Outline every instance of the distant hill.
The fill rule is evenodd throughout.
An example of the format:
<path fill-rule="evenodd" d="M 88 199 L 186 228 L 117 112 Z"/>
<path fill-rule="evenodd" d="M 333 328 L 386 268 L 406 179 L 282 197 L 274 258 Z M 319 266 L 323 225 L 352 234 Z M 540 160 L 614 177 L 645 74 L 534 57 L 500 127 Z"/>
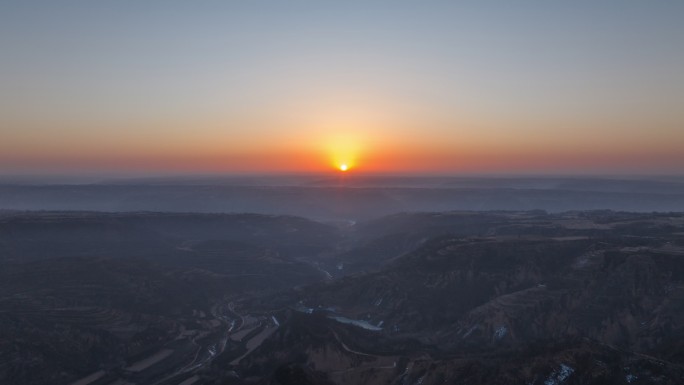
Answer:
<path fill-rule="evenodd" d="M 545 210 L 551 212 L 606 209 L 621 211 L 652 212 L 684 211 L 684 181 L 676 178 L 652 179 L 560 178 L 519 178 L 381 177 L 353 176 L 344 179 L 325 177 L 265 177 L 125 180 L 88 184 L 58 184 L 0 183 L 0 210 L 70 210 L 120 212 L 155 211 L 162 212 L 253 213 L 302 216 L 324 221 L 349 220 L 358 221 L 401 212 L 467 210 Z"/>

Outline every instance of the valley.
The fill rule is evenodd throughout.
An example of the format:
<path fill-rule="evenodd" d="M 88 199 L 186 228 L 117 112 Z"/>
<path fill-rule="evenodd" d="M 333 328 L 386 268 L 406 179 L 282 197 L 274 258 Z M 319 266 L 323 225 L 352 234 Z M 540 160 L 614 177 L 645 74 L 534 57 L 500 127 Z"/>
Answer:
<path fill-rule="evenodd" d="M 675 384 L 684 374 L 684 232 L 684 215 L 676 213 L 633 213 L 602 210 L 555 213 L 520 211 L 402 213 L 356 223 L 321 223 L 296 217 L 244 214 L 97 213 L 93 212 L 4 212 L 0 220 L 0 379 L 9 384 L 111 385 L 116 384 L 377 384 L 506 383 L 547 384 L 652 383 Z"/>

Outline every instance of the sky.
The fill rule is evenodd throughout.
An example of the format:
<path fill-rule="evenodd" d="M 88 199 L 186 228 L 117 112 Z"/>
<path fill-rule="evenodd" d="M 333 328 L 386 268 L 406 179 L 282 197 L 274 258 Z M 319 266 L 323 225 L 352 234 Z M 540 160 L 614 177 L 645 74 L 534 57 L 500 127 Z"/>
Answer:
<path fill-rule="evenodd" d="M 352 173 L 597 173 L 682 174 L 684 158 L 684 2 L 680 1 L 363 1 L 37 1 L 1 1 L 0 7 L 0 173 L 128 172 L 133 173 L 285 173 L 331 172 L 346 163 Z"/>

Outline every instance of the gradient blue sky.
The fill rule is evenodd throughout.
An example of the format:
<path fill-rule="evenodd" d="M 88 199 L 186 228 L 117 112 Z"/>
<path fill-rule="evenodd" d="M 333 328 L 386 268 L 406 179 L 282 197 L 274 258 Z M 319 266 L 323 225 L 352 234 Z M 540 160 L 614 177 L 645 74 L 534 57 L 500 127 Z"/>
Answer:
<path fill-rule="evenodd" d="M 361 170 L 383 172 L 655 172 L 681 172 L 684 155 L 684 1 L 472 1 L 246 1 L 242 2 L 116 1 L 7 1 L 0 3 L 0 172 L 122 171 L 237 172 L 321 171 L 346 162 Z"/>

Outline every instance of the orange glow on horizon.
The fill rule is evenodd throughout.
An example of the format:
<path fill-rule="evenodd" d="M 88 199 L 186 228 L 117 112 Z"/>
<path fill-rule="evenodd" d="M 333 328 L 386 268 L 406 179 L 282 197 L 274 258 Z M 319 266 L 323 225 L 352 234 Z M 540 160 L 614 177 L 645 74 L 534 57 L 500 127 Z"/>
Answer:
<path fill-rule="evenodd" d="M 408 123 L 385 122 L 351 114 L 337 113 L 297 125 L 292 121 L 278 126 L 264 122 L 244 122 L 241 126 L 253 128 L 236 137 L 224 124 L 213 122 L 195 123 L 210 130 L 212 135 L 194 136 L 180 127 L 169 125 L 166 133 L 151 140 L 141 137 L 97 137 L 103 129 L 80 132 L 76 139 L 66 135 L 54 140 L 41 142 L 33 141 L 18 129 L 14 142 L 21 144 L 12 146 L 12 142 L 0 142 L 0 166 L 8 170 L 102 170 L 145 172 L 330 173 L 402 173 L 553 172 L 631 170 L 647 172 L 651 170 L 678 170 L 672 166 L 682 163 L 681 142 L 674 139 L 664 143 L 662 138 L 648 142 L 632 139 L 604 145 L 605 140 L 564 137 L 551 140 L 532 135 L 501 138 L 488 135 L 493 129 L 465 121 L 446 125 L 442 136 L 436 137 L 415 134 L 419 130 Z M 153 132 L 153 128 L 140 126 L 140 133 Z"/>
<path fill-rule="evenodd" d="M 187 172 L 296 172 L 309 173 L 337 171 L 344 174 L 359 169 L 363 173 L 408 172 L 509 172 L 598 169 L 596 165 L 602 165 L 607 170 L 634 169 L 638 170 L 667 169 L 667 165 L 682 162 L 681 152 L 671 151 L 656 153 L 652 150 L 601 152 L 587 148 L 581 154 L 578 150 L 554 151 L 556 148 L 542 149 L 537 147 L 525 148 L 491 148 L 494 146 L 453 146 L 449 148 L 419 143 L 412 146 L 400 143 L 385 143 L 384 146 L 370 146 L 362 152 L 346 152 L 341 145 L 336 153 L 322 146 L 317 149 L 312 146 L 293 148 L 275 148 L 249 149 L 242 152 L 221 150 L 207 146 L 187 147 L 184 152 L 173 149 L 155 151 L 140 149 L 130 149 L 126 152 L 104 151 L 83 151 L 80 155 L 63 151 L 37 151 L 31 154 L 14 154 L 7 152 L 0 154 L 0 164 L 17 168 L 78 170 L 82 169 Z"/>

